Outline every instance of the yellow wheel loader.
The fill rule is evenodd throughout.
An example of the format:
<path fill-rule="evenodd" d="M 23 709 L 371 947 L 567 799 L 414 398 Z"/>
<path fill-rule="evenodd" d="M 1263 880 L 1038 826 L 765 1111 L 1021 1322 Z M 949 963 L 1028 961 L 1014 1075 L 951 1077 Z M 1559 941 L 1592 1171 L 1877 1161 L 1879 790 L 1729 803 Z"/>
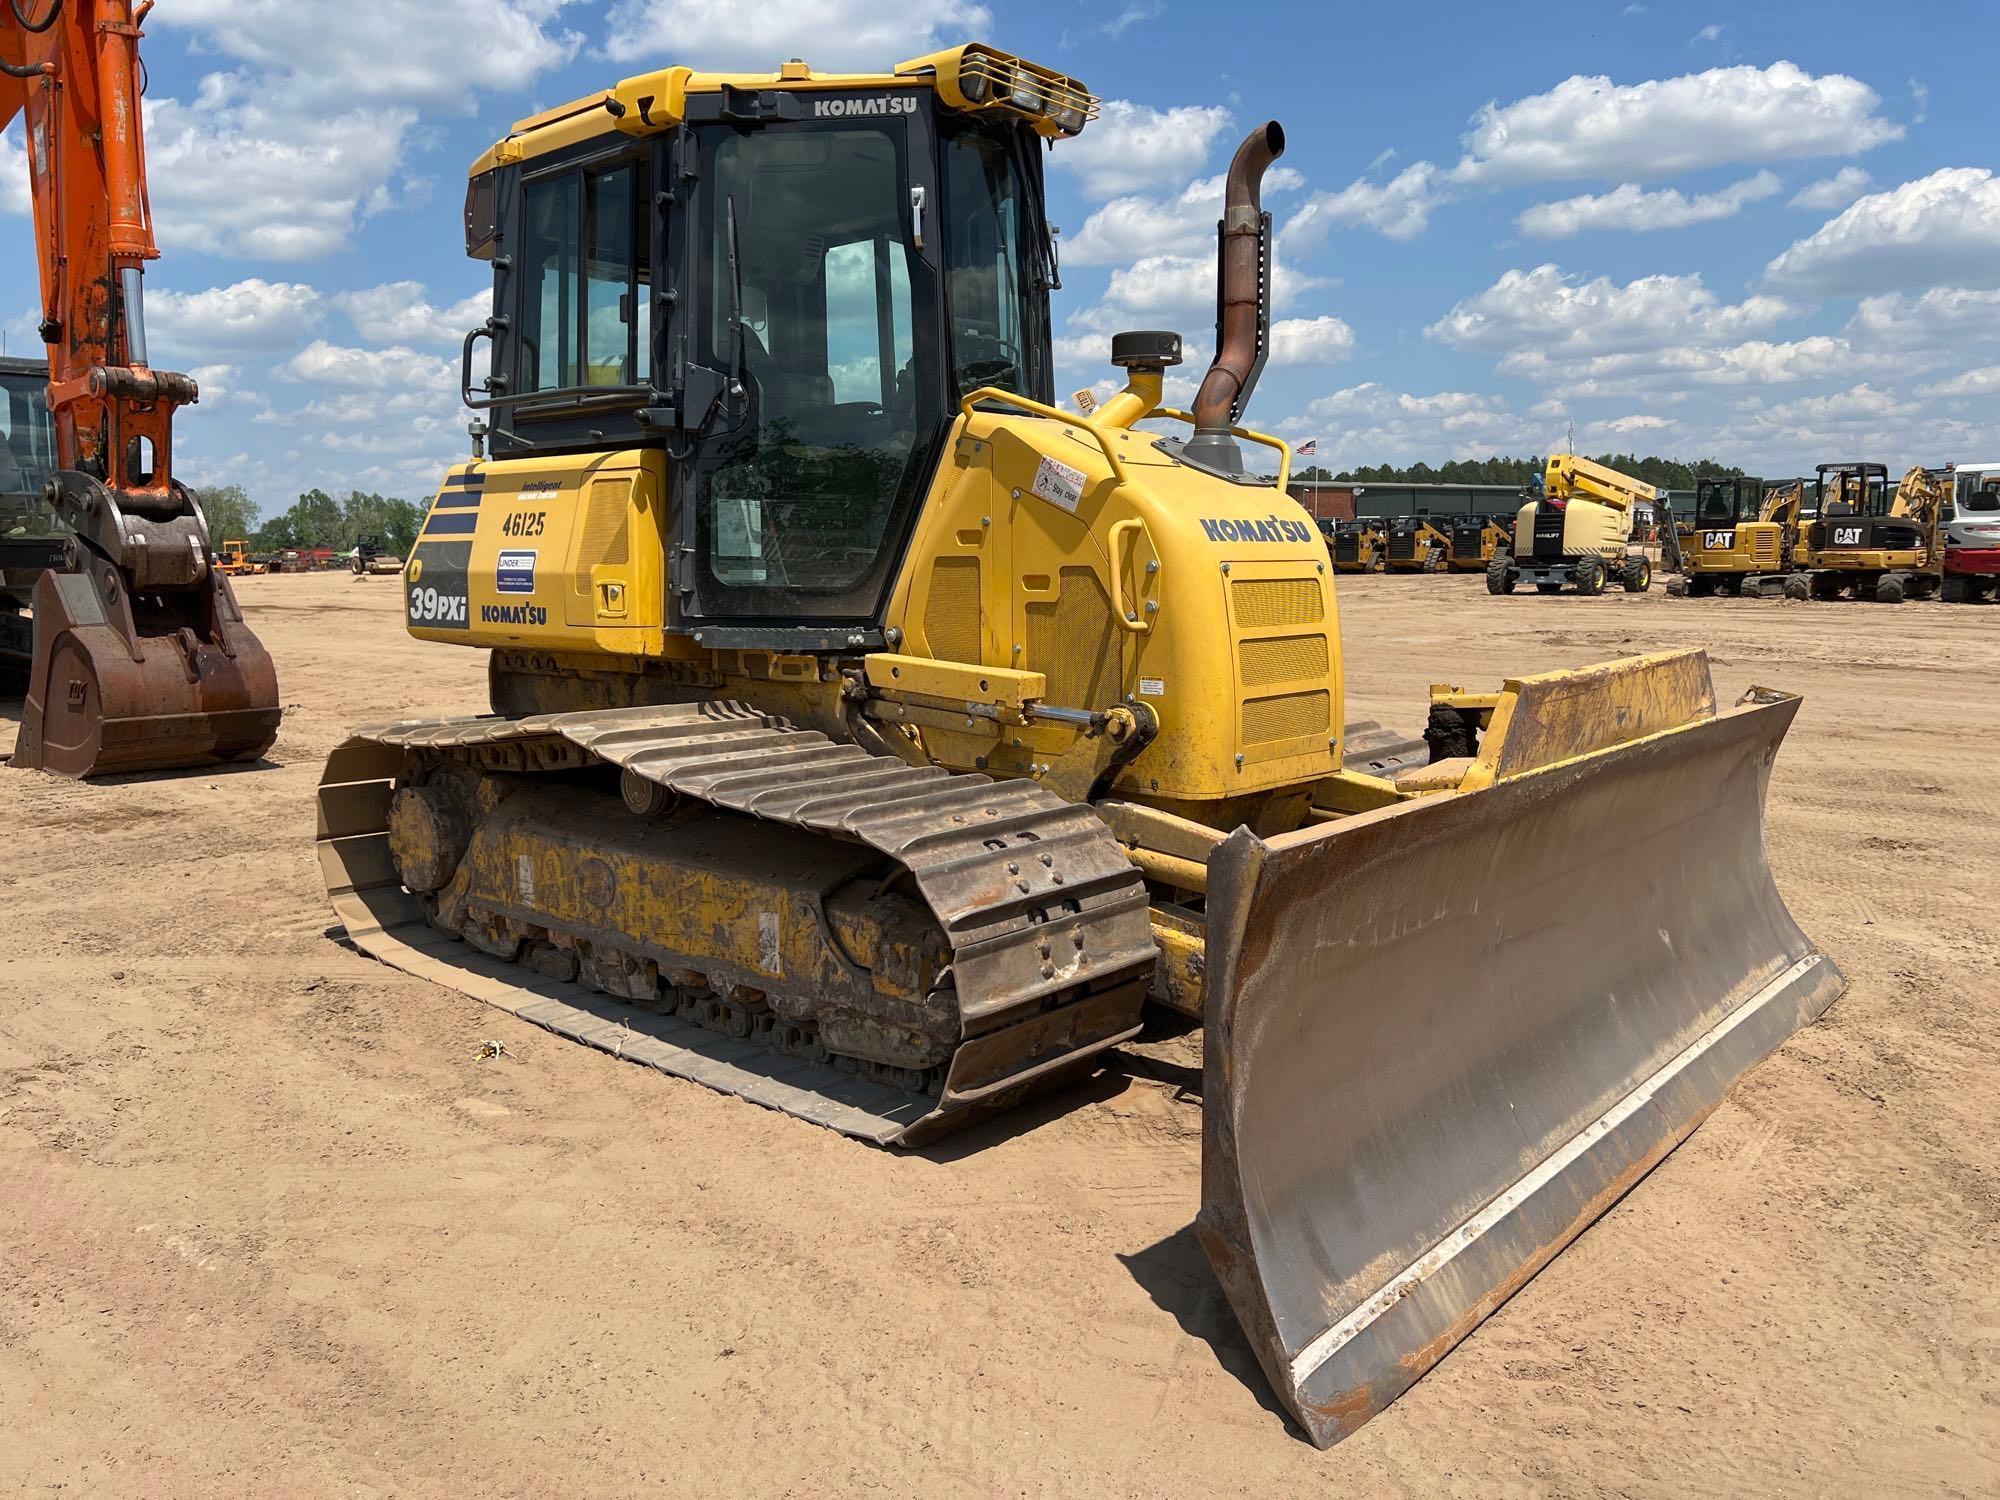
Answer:
<path fill-rule="evenodd" d="M 916 1147 L 1103 1065 L 1156 1003 L 1206 1022 L 1201 1240 L 1278 1393 L 1316 1443 L 1332 1443 L 1395 1397 L 1687 1134 L 1741 1073 L 1831 1002 L 1843 983 L 1779 900 L 1761 847 L 1764 782 L 1799 700 L 1771 690 L 1720 706 L 1699 651 L 1517 678 L 1485 696 L 1440 690 L 1429 742 L 1346 723 L 1332 566 L 1311 518 L 1289 498 L 1286 443 L 1240 425 L 1268 340 L 1269 226 L 1258 185 L 1284 141 L 1275 122 L 1248 136 L 1226 174 L 1216 356 L 1188 413 L 1161 405 L 1179 334 L 1129 331 L 1110 344 L 1128 384 L 1087 417 L 1053 406 L 1048 294 L 1056 282 L 1039 149 L 1086 130 L 1097 103 L 1074 79 L 983 46 L 961 46 L 875 74 L 651 72 L 522 122 L 472 169 L 467 248 L 494 268 L 493 316 L 466 341 L 464 398 L 487 414 L 430 507 L 403 574 L 409 631 L 423 640 L 488 650 L 492 713 L 365 727 L 332 753 L 319 794 L 320 858 L 335 909 L 362 950 L 607 1052 L 881 1145 Z M 490 344 L 489 374 L 473 385 L 473 344 Z"/>
<path fill-rule="evenodd" d="M 1384 555 L 1387 571 L 1394 573 L 1430 573 L 1444 571 L 1450 555 L 1451 538 L 1435 519 L 1427 515 L 1409 515 L 1392 519 L 1387 525 Z"/>
<path fill-rule="evenodd" d="M 1511 548 L 1490 558 L 1486 571 L 1489 593 L 1510 595 L 1520 583 L 1532 584 L 1539 592 L 1553 594 L 1568 587 L 1585 596 L 1602 595 L 1608 583 L 1617 582 L 1628 592 L 1645 592 L 1651 585 L 1652 565 L 1644 549 L 1632 546 L 1638 504 L 1663 505 L 1667 494 L 1655 486 L 1577 455 L 1559 454 L 1548 458 L 1540 494 L 1528 500 L 1515 515 Z"/>
<path fill-rule="evenodd" d="M 1690 597 L 1759 595 L 1780 593 L 1798 558 L 1803 484 L 1769 485 L 1757 477 L 1741 476 L 1698 480 L 1693 521 L 1679 530 L 1685 572 L 1672 592 Z"/>
<path fill-rule="evenodd" d="M 1818 466 L 1816 482 L 1817 516 L 1806 528 L 1803 568 L 1786 580 L 1786 595 L 1796 600 L 1833 600 L 1843 595 L 1886 603 L 1937 596 L 1943 583 L 1945 543 L 1940 518 L 1951 495 L 1950 486 L 1920 465 L 1910 468 L 1893 492 L 1888 489 L 1886 466 L 1867 463 L 1831 463 Z"/>

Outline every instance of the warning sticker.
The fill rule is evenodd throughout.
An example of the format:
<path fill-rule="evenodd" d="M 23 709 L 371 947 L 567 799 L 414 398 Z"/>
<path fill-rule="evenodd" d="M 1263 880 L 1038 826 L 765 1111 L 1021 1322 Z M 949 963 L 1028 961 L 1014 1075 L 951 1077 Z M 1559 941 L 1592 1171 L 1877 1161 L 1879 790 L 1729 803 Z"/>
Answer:
<path fill-rule="evenodd" d="M 498 555 L 496 563 L 495 586 L 497 592 L 507 594 L 534 594 L 537 553 L 533 550 L 503 550 Z"/>
<path fill-rule="evenodd" d="M 1156 677 L 1141 677 L 1138 689 L 1140 697 L 1159 698 L 1165 696 L 1165 687 L 1164 680 Z"/>
<path fill-rule="evenodd" d="M 1086 479 L 1084 472 L 1049 457 L 1040 459 L 1032 489 L 1034 494 L 1066 511 L 1074 513 L 1081 499 Z"/>

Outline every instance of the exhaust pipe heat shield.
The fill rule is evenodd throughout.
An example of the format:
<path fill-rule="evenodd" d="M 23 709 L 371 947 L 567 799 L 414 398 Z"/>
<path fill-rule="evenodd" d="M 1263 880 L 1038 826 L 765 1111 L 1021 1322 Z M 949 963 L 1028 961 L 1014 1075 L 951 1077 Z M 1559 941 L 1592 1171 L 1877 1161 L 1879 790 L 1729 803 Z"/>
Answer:
<path fill-rule="evenodd" d="M 1838 997 L 1845 980 L 1786 911 L 1765 860 L 1763 806 L 1770 765 L 1797 711 L 1798 698 L 1759 690 L 1717 715 L 1704 657 L 1691 653 L 1510 683 L 1511 726 L 1481 759 L 1498 779 L 1484 789 L 1428 797 L 1334 824 L 1263 840 L 1241 829 L 1210 858 L 1202 1242 L 1276 1392 L 1320 1447 L 1339 1441 L 1398 1396 L 1684 1139 L 1740 1076 Z"/>

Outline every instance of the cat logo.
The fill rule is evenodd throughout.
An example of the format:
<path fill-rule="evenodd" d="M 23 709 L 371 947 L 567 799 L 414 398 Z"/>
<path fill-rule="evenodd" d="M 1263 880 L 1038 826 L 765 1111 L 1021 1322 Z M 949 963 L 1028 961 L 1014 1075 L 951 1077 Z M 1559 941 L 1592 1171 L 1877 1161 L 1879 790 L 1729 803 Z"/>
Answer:
<path fill-rule="evenodd" d="M 1862 544 L 1864 528 L 1857 525 L 1851 526 L 1836 526 L 1833 530 L 1833 545 L 1837 547 L 1856 547 Z"/>

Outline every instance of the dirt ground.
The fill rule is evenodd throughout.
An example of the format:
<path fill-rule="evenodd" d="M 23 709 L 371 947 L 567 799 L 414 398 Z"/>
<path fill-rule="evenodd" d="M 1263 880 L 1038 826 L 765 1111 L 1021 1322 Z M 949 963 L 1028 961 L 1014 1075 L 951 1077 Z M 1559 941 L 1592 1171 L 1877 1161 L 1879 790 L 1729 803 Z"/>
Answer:
<path fill-rule="evenodd" d="M 896 1156 L 587 1050 L 363 957 L 334 940 L 311 848 L 320 761 L 354 722 L 483 708 L 483 655 L 408 641 L 393 580 L 328 576 L 243 579 L 239 596 L 278 661 L 287 718 L 269 762 L 251 769 L 86 785 L 0 770 L 0 1488 L 99 1495 L 1092 1494 L 1992 1494 L 2000 1490 L 2000 976 L 1999 609 L 1637 598 L 1492 600 L 1476 577 L 1342 580 L 1351 716 L 1418 726 L 1426 689 L 1682 644 L 1707 644 L 1725 697 L 1763 681 L 1808 697 L 1775 774 L 1768 833 L 1778 882 L 1798 917 L 1851 976 L 1847 996 L 1742 1083 L 1692 1139 L 1386 1413 L 1333 1452 L 1317 1452 L 1282 1420 L 1195 1243 L 1200 1109 L 1164 1084 L 1115 1072 L 941 1153 Z M 18 702 L 2 702 L 0 750 L 10 747 Z M 507 1058 L 475 1061 L 482 1038 L 504 1040 Z"/>

